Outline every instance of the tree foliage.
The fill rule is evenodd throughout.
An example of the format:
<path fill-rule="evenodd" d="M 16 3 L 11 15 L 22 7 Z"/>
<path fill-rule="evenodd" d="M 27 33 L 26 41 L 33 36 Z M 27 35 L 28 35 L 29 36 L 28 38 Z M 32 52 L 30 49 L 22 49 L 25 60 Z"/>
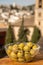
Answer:
<path fill-rule="evenodd" d="M 5 43 L 10 44 L 8 43 L 12 43 L 16 41 L 15 36 L 13 32 L 13 30 L 10 24 L 9 27 L 7 31 L 6 36 Z"/>
<path fill-rule="evenodd" d="M 18 38 L 19 36 L 18 41 L 19 42 L 27 42 L 28 40 L 27 35 L 27 31 L 29 30 L 24 29 L 24 19 L 23 17 L 22 21 L 18 34 Z"/>
<path fill-rule="evenodd" d="M 32 37 L 32 40 L 31 41 L 35 43 L 37 43 L 40 38 L 41 34 L 39 29 L 38 29 L 35 25 L 34 30 Z"/>

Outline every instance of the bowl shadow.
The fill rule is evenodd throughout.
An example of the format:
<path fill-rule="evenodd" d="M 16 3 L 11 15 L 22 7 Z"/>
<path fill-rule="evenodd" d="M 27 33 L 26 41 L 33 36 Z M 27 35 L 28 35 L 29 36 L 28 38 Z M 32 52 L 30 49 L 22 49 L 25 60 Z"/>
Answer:
<path fill-rule="evenodd" d="M 35 57 L 32 62 L 36 62 L 42 60 L 43 60 L 43 50 L 40 50 L 40 53 L 36 56 Z"/>

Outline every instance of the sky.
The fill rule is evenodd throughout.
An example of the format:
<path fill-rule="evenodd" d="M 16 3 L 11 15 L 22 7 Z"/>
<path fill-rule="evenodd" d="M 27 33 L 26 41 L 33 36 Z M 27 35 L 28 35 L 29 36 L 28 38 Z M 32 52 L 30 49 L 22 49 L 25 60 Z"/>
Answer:
<path fill-rule="evenodd" d="M 0 4 L 11 4 L 15 3 L 23 6 L 26 5 L 24 6 L 29 5 L 36 3 L 35 2 L 35 0 L 0 0 Z"/>

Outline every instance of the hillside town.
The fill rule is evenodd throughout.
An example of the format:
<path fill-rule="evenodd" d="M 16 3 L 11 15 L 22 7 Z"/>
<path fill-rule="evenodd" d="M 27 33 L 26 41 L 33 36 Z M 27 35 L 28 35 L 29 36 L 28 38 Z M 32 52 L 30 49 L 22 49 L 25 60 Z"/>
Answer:
<path fill-rule="evenodd" d="M 30 10 L 29 7 L 25 7 L 17 5 L 15 3 L 11 5 L 5 5 L 7 6 L 1 5 L 0 6 L 0 29 L 1 27 L 3 31 L 4 26 L 6 28 L 8 27 L 8 23 L 11 23 L 11 25 L 15 26 L 15 35 L 17 38 L 17 34 L 18 28 L 20 25 L 19 24 L 21 23 L 19 23 L 22 19 L 23 15 L 24 17 L 24 21 L 26 19 L 27 24 L 26 22 L 25 25 L 26 26 L 30 25 L 28 26 L 30 27 L 28 28 L 33 29 L 29 31 L 31 31 L 30 35 L 32 35 L 32 31 L 34 29 L 30 26 L 33 26 L 31 21 L 35 22 L 34 21 L 34 7 L 30 6 Z M 32 17 L 32 21 L 31 19 Z M 28 21 L 29 19 L 29 23 Z M 27 9 L 26 10 L 26 8 L 27 8 Z M 17 24 L 16 25 L 16 23 L 17 23 Z M 17 28 L 17 26 L 18 26 L 18 27 Z M 6 30 L 7 30 L 8 29 L 6 29 Z M 31 39 L 31 36 L 30 37 Z"/>
<path fill-rule="evenodd" d="M 29 11 L 29 9 L 28 10 L 25 10 L 26 8 L 24 7 L 24 10 L 23 7 L 19 6 L 16 5 L 15 2 L 14 5 L 13 4 L 12 5 L 6 5 L 5 7 L 4 5 L 0 5 L 0 21 L 7 21 L 7 22 L 11 22 L 13 23 L 21 18 L 22 18 L 23 15 L 25 15 L 25 17 L 28 17 L 31 16 L 31 14 L 33 14 L 33 10 Z M 23 10 L 22 10 L 23 9 Z"/>

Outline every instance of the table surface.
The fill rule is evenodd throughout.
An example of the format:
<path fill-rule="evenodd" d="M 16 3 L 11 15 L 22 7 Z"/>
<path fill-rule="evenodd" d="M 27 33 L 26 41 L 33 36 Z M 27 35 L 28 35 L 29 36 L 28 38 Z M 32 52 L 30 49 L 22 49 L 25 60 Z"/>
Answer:
<path fill-rule="evenodd" d="M 43 65 L 43 52 L 42 52 L 36 56 L 32 62 L 25 63 L 21 62 L 23 63 L 19 62 L 15 62 L 11 60 L 11 59 L 6 57 L 1 59 L 0 60 L 0 65 Z"/>

